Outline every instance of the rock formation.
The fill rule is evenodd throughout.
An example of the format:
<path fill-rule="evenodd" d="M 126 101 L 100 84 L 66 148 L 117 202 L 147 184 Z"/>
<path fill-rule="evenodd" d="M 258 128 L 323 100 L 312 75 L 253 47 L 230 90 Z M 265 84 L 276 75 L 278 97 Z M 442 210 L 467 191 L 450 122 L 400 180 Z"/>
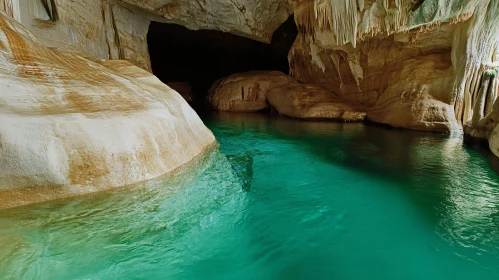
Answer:
<path fill-rule="evenodd" d="M 285 84 L 294 82 L 294 79 L 280 72 L 274 71 L 251 71 L 253 72 L 239 73 L 221 79 L 213 84 L 208 97 L 208 101 L 213 109 L 222 111 L 243 112 L 253 112 L 265 110 L 270 108 L 267 98 L 268 92 L 274 88 L 279 87 Z"/>
<path fill-rule="evenodd" d="M 318 86 L 297 83 L 293 78 L 280 72 L 274 71 L 251 71 L 253 72 L 238 73 L 222 79 L 216 82 L 212 88 L 208 97 L 208 101 L 213 109 L 222 111 L 243 112 L 254 112 L 268 109 L 271 107 L 281 114 L 286 116 L 307 119 L 331 119 L 351 121 L 360 121 L 364 120 L 366 113 L 359 108 L 347 104 L 342 100 L 337 97 L 331 92 Z"/>
<path fill-rule="evenodd" d="M 436 0 L 364 1 L 326 0 L 296 0 L 295 19 L 301 33 L 289 54 L 291 73 L 299 82 L 318 84 L 333 91 L 341 98 L 367 107 L 367 119 L 395 126 L 430 131 L 458 131 L 462 125 L 472 121 L 476 106 L 483 100 L 493 103 L 497 94 L 493 87 L 484 94 L 479 94 L 479 85 L 484 72 L 498 62 L 499 0 L 448 1 Z M 478 111 L 485 111 L 485 107 L 478 106 Z"/>
<path fill-rule="evenodd" d="M 293 83 L 288 83 L 280 87 L 273 88 L 267 95 L 269 102 L 280 114 L 291 117 L 306 119 L 326 119 L 350 121 L 363 121 L 367 114 L 359 107 L 353 106 L 340 99 L 331 92 L 315 85 L 308 85 L 295 82 Z"/>
<path fill-rule="evenodd" d="M 286 1 L 264 0 L 257 1 L 237 0 L 230 1 L 220 0 L 199 1 L 185 0 L 166 1 L 154 0 L 0 0 L 0 8 L 27 28 L 46 46 L 60 48 L 65 50 L 78 51 L 92 57 L 106 59 L 124 59 L 148 71 L 151 71 L 146 37 L 150 21 L 166 22 L 183 25 L 191 29 L 209 29 L 223 31 L 265 42 L 270 42 L 272 34 L 292 13 L 292 4 Z M 45 7 L 44 3 L 50 4 Z"/>
<path fill-rule="evenodd" d="M 0 0 L 0 8 L 23 24 L 46 45 L 79 52 L 94 58 L 125 59 L 150 72 L 149 57 L 145 38 L 150 21 L 177 23 L 192 29 L 210 29 L 224 31 L 269 43 L 273 31 L 293 13 L 300 32 L 288 56 L 290 75 L 300 83 L 315 85 L 332 92 L 337 102 L 348 105 L 351 109 L 361 108 L 369 120 L 398 127 L 440 132 L 459 131 L 466 126 L 465 132 L 478 137 L 494 139 L 495 119 L 499 112 L 493 108 L 498 95 L 498 78 L 494 74 L 499 66 L 499 0 L 260 0 L 256 1 L 242 0 L 225 1 L 219 0 L 194 1 L 186 0 L 161 1 L 157 0 Z M 254 110 L 264 109 L 268 106 L 259 95 Z M 288 112 L 289 115 L 301 116 L 298 112 Z"/>
<path fill-rule="evenodd" d="M 214 137 L 182 97 L 151 74 L 125 61 L 95 59 L 45 47 L 19 24 L 0 11 L 0 208 L 9 207 L 133 184 L 162 175 L 184 164 L 216 143 Z"/>

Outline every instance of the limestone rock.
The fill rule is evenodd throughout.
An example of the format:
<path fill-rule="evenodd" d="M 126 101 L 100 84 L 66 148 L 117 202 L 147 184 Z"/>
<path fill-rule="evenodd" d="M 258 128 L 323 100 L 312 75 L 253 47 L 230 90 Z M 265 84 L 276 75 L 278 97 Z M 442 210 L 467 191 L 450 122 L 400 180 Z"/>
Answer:
<path fill-rule="evenodd" d="M 292 1 L 262 0 L 257 1 L 247 0 L 207 0 L 203 1 L 181 0 L 166 1 L 156 0 L 122 0 L 126 3 L 151 12 L 161 17 L 164 21 L 179 24 L 193 30 L 200 29 L 206 29 L 223 31 L 265 42 L 270 42 L 273 31 L 277 29 L 293 12 L 293 8 Z"/>
<path fill-rule="evenodd" d="M 86 0 L 76 1 L 72 0 L 66 1 L 45 1 L 54 5 L 48 12 L 40 0 L 0 0 L 4 5 L 0 5 L 0 10 L 4 10 L 7 14 L 27 28 L 45 46 L 58 48 L 66 51 L 79 52 L 90 57 L 106 59 L 125 59 L 146 70 L 151 71 L 146 36 L 150 20 L 146 12 L 131 8 L 126 8 L 114 1 L 104 1 Z"/>
<path fill-rule="evenodd" d="M 0 0 L 0 8 L 23 24 L 46 44 L 52 47 L 81 52 L 88 56 L 96 58 L 125 59 L 146 70 L 151 71 L 146 36 L 150 20 L 180 24 L 192 29 L 209 29 L 223 31 L 269 43 L 274 30 L 292 14 L 300 32 L 288 57 L 291 75 L 300 83 L 317 85 L 331 91 L 344 102 L 367 111 L 369 119 L 391 125 L 416 129 L 443 131 L 458 130 L 465 124 L 475 134 L 490 134 L 492 129 L 481 127 L 498 95 L 493 83 L 486 81 L 486 72 L 499 65 L 499 0 L 493 0 L 326 0 L 261 0 L 257 1 L 241 0 L 226 1 L 220 0 L 193 1 L 189 0 L 114 0 L 48 1 L 56 5 L 47 9 L 37 0 Z M 252 111 L 269 107 L 259 98 Z M 242 99 L 235 96 L 230 98 L 235 103 Z M 244 110 L 248 102 L 238 105 Z M 232 109 L 228 104 L 221 104 L 228 109 Z"/>
<path fill-rule="evenodd" d="M 214 84 L 210 90 L 208 101 L 213 109 L 222 111 L 243 112 L 252 112 L 259 111 L 270 108 L 267 98 L 267 93 L 271 90 L 285 84 L 295 82 L 292 78 L 280 72 L 274 71 L 249 71 L 251 72 L 239 73 L 221 79 Z"/>
<path fill-rule="evenodd" d="M 497 94 L 499 94 L 499 67 L 492 71 L 491 70 L 481 84 L 487 84 L 487 91 L 484 91 L 486 96 L 494 98 L 488 100 L 484 98 L 484 106 L 478 106 L 482 111 L 478 114 L 485 114 L 485 116 L 479 120 L 475 122 L 473 120 L 468 122 L 464 125 L 464 132 L 471 137 L 488 140 L 491 151 L 497 156 L 499 156 L 499 99 L 497 99 Z"/>
<path fill-rule="evenodd" d="M 341 1 L 299 0 L 295 8 L 295 19 L 301 33 L 289 54 L 291 75 L 303 83 L 318 84 L 333 91 L 343 99 L 367 107 L 370 120 L 408 128 L 438 131 L 460 130 L 460 124 L 467 122 L 473 118 L 475 105 L 481 103 L 478 85 L 485 69 L 499 59 L 493 54 L 498 47 L 499 39 L 496 35 L 499 28 L 499 2 L 494 0 L 413 1 L 409 0 L 394 1 Z M 479 112 L 475 119 L 483 117 Z M 484 99 L 492 99 L 484 95 Z"/>
<path fill-rule="evenodd" d="M 46 1 L 55 4 L 53 9 L 46 10 L 41 0 L 0 0 L 0 8 L 23 25 L 37 37 L 44 45 L 71 51 L 77 51 L 94 58 L 111 59 L 125 59 L 146 70 L 151 71 L 146 37 L 150 21 L 174 23 L 186 26 L 191 29 L 207 29 L 223 31 L 265 42 L 270 42 L 272 34 L 293 12 L 292 1 L 270 0 L 251 1 L 247 0 L 235 0 L 231 1 L 219 0 L 198 1 L 186 0 L 163 1 L 159 0 L 90 0 Z"/>
<path fill-rule="evenodd" d="M 46 48 L 21 26 L 0 12 L 0 208 L 8 207 L 64 197 L 133 184 L 160 176 L 188 162 L 216 143 L 214 137 L 180 95 L 162 83 L 151 74 L 125 61 L 110 61 L 85 58 L 76 54 Z"/>
<path fill-rule="evenodd" d="M 295 82 L 283 85 L 272 89 L 267 95 L 269 102 L 280 114 L 292 117 L 306 119 L 331 119 L 351 121 L 362 121 L 366 118 L 366 113 L 355 107 L 347 104 L 331 92 L 318 86 L 300 84 Z"/>
<path fill-rule="evenodd" d="M 243 112 L 254 112 L 263 110 L 272 107 L 281 114 L 291 117 L 307 119 L 338 119 L 350 121 L 359 121 L 364 119 L 367 114 L 356 107 L 351 105 L 337 97 L 330 91 L 314 85 L 299 84 L 293 78 L 280 72 L 270 71 L 250 71 L 252 72 L 238 73 L 222 79 L 216 82 L 212 87 L 208 100 L 213 109 L 222 111 Z"/>

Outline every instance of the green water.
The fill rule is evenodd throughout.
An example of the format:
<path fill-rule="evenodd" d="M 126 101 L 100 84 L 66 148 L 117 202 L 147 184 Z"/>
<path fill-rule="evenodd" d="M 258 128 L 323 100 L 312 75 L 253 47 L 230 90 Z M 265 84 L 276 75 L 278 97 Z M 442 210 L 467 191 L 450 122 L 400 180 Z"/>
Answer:
<path fill-rule="evenodd" d="M 204 118 L 216 136 L 224 153 L 214 150 L 202 159 L 174 175 L 130 189 L 98 194 L 74 199 L 0 211 L 0 278 L 11 279 L 499 279 L 499 178 L 492 169 L 487 155 L 463 146 L 460 136 L 445 136 L 353 124 L 301 122 L 283 118 L 274 118 L 252 115 L 218 114 Z"/>

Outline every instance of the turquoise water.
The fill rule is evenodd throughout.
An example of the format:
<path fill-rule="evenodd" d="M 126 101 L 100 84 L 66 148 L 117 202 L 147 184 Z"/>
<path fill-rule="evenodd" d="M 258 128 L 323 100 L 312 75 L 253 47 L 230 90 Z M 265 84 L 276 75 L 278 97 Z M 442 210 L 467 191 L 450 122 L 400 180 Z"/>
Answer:
<path fill-rule="evenodd" d="M 11 279 L 499 279 L 499 178 L 492 169 L 487 155 L 463 146 L 460 136 L 447 136 L 353 124 L 307 122 L 253 115 L 215 114 L 204 119 L 219 140 L 222 153 L 216 150 L 175 174 L 129 189 L 103 193 L 67 200 L 0 211 L 0 278 Z"/>

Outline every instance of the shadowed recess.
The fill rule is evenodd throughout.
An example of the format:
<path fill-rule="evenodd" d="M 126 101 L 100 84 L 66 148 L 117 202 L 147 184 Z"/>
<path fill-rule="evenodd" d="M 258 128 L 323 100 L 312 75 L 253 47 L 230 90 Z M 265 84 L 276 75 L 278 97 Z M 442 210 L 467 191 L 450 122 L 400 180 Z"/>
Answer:
<path fill-rule="evenodd" d="M 208 30 L 191 30 L 179 25 L 156 22 L 151 23 L 147 37 L 153 73 L 162 81 L 166 83 L 179 82 L 187 82 L 192 88 L 195 101 L 203 100 L 210 86 L 218 79 L 235 73 L 256 70 L 277 70 L 288 74 L 289 70 L 287 55 L 297 34 L 293 14 L 273 33 L 271 45 L 224 32 Z"/>

